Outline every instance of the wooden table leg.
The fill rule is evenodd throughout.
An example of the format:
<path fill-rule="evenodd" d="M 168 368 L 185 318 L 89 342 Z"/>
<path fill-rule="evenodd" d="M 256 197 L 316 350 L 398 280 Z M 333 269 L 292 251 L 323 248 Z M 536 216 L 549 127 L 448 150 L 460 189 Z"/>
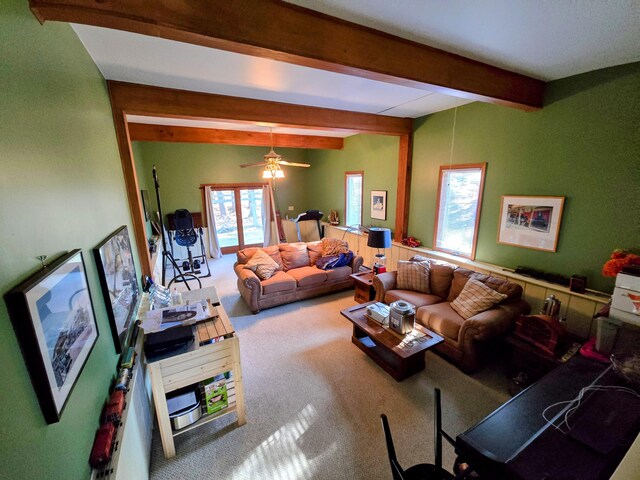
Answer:
<path fill-rule="evenodd" d="M 161 372 L 159 364 L 155 363 L 148 366 L 151 381 L 151 385 L 159 428 L 159 432 L 161 437 L 165 458 L 170 458 L 174 457 L 176 453 L 173 439 L 173 435 L 168 410 Z"/>
<path fill-rule="evenodd" d="M 236 336 L 229 340 L 233 341 L 232 353 L 234 361 L 234 366 L 232 370 L 234 379 L 236 400 L 236 410 L 238 419 L 238 423 L 240 426 L 246 424 L 246 413 L 244 395 L 244 391 L 240 358 L 239 338 Z"/>

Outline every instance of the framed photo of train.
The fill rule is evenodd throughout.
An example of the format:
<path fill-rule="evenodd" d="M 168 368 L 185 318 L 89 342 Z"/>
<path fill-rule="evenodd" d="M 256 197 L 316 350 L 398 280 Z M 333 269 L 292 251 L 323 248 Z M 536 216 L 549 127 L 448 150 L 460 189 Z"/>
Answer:
<path fill-rule="evenodd" d="M 99 336 L 96 320 L 86 275 L 82 252 L 78 249 L 70 252 L 44 268 L 7 293 L 5 297 L 11 320 L 30 374 L 31 380 L 46 421 L 50 424 L 59 421 L 68 399 Z"/>
<path fill-rule="evenodd" d="M 93 249 L 95 259 L 115 346 L 117 353 L 121 353 L 126 347 L 137 307 L 140 291 L 138 283 L 129 234 L 126 226 L 121 226 Z"/>

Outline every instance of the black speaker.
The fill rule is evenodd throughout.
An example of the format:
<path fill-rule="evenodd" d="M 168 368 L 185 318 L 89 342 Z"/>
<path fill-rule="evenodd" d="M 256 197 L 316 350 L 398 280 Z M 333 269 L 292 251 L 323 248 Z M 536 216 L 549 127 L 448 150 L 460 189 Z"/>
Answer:
<path fill-rule="evenodd" d="M 580 275 L 572 275 L 570 279 L 569 289 L 573 292 L 578 293 L 584 293 L 586 289 L 587 281 L 587 277 Z"/>

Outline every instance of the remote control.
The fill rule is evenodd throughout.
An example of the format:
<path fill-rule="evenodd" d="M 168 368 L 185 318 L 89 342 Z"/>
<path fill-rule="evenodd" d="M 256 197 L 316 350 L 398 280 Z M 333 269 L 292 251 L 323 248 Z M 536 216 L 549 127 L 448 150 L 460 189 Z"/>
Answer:
<path fill-rule="evenodd" d="M 570 348 L 567 351 L 561 358 L 561 362 L 567 362 L 570 358 L 574 356 L 579 349 L 580 349 L 582 345 L 576 342 L 574 342 Z"/>

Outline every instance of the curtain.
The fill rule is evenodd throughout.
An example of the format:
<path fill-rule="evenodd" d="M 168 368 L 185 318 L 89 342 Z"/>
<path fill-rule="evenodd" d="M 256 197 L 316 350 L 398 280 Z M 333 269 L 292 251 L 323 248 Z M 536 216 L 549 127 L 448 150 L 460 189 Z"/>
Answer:
<path fill-rule="evenodd" d="M 212 190 L 210 186 L 205 186 L 205 205 L 208 228 L 209 249 L 211 258 L 220 258 L 222 255 L 216 230 L 215 217 L 211 203 L 211 196 Z"/>
<path fill-rule="evenodd" d="M 275 238 L 272 234 L 272 219 L 273 205 L 272 207 L 273 198 L 270 187 L 267 185 L 262 186 L 262 216 L 264 237 L 264 241 L 263 245 L 264 247 L 268 246 L 272 244 L 272 238 Z"/>

